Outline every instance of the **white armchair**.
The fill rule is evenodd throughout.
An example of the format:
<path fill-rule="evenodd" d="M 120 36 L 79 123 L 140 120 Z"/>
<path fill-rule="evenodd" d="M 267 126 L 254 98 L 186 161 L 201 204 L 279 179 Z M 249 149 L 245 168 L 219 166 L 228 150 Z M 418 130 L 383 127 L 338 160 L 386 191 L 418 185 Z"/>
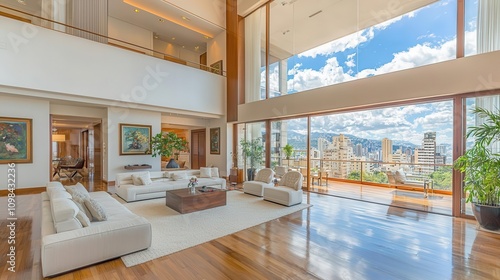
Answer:
<path fill-rule="evenodd" d="M 274 171 L 269 168 L 265 168 L 258 171 L 253 181 L 247 181 L 243 183 L 243 187 L 244 193 L 245 193 L 261 197 L 263 196 L 264 189 L 267 187 L 273 187 L 274 185 L 273 181 L 274 175 Z"/>
<path fill-rule="evenodd" d="M 296 171 L 288 171 L 282 178 L 279 183 L 277 187 L 265 188 L 263 193 L 264 199 L 270 201 L 284 205 L 289 206 L 302 203 L 303 190 L 302 192 L 303 177 L 301 173 Z"/>
<path fill-rule="evenodd" d="M 275 169 L 275 175 L 274 177 L 279 180 L 281 180 L 281 179 L 284 175 L 285 174 L 286 174 L 288 167 L 282 166 L 276 166 Z"/>

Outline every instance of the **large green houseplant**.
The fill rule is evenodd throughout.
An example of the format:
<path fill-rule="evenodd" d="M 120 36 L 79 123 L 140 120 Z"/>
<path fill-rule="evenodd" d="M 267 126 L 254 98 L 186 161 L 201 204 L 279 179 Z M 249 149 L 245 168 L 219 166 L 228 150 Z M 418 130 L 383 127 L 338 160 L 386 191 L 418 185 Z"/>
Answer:
<path fill-rule="evenodd" d="M 256 138 L 252 140 L 241 140 L 240 143 L 242 150 L 242 154 L 244 158 L 245 162 L 250 161 L 250 168 L 247 169 L 247 178 L 249 181 L 253 180 L 256 168 L 263 162 L 264 146 L 261 138 Z"/>
<path fill-rule="evenodd" d="M 167 158 L 171 158 L 170 159 L 166 166 L 168 168 L 179 168 L 179 166 L 175 160 L 174 156 L 179 154 L 179 152 L 188 150 L 188 142 L 184 139 L 179 137 L 173 132 L 161 132 L 152 137 L 151 144 L 153 157 L 159 156 Z"/>
<path fill-rule="evenodd" d="M 285 154 L 285 158 L 288 160 L 292 157 L 293 153 L 293 146 L 289 144 L 287 144 L 283 147 L 283 151 Z"/>
<path fill-rule="evenodd" d="M 474 142 L 473 146 L 455 161 L 454 168 L 464 173 L 464 189 L 467 194 L 466 202 L 471 202 L 474 215 L 482 227 L 491 230 L 500 230 L 500 151 L 495 151 L 494 147 L 497 146 L 500 139 L 500 115 L 486 109 L 477 107 L 472 112 L 484 121 L 481 125 L 470 127 L 466 138 L 473 138 Z"/>

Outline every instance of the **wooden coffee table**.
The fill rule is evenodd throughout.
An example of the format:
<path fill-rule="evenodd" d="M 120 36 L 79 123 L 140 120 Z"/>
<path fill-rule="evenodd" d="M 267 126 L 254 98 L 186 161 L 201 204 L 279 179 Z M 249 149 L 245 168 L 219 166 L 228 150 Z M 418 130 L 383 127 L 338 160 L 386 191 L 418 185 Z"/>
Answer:
<path fill-rule="evenodd" d="M 171 208 L 182 214 L 187 213 L 193 212 L 226 205 L 226 190 L 219 189 L 207 187 L 206 190 L 214 190 L 210 192 L 201 192 L 202 187 L 196 187 L 196 194 L 191 194 L 188 188 L 166 191 L 166 206 Z"/>

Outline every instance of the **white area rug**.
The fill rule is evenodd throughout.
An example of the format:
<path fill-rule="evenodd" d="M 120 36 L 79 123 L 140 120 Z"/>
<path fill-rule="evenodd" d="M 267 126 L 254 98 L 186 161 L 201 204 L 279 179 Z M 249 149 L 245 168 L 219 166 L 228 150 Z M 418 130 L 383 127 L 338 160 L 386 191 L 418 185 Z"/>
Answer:
<path fill-rule="evenodd" d="M 306 208 L 311 205 L 303 204 L 288 207 L 269 202 L 257 197 L 245 194 L 239 191 L 227 191 L 227 205 L 188 214 L 181 214 L 165 206 L 165 198 L 128 203 L 123 204 L 133 212 L 148 219 L 152 225 L 152 246 L 148 249 L 121 257 L 124 263 L 128 267 L 142 263 L 227 235 L 292 213 Z"/>

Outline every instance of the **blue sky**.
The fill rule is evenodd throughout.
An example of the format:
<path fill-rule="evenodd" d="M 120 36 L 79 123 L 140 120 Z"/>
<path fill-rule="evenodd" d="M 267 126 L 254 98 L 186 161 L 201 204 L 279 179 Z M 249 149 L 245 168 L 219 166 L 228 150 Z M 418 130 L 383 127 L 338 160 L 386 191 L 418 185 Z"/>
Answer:
<path fill-rule="evenodd" d="M 442 0 L 433 4 L 323 45 L 294 56 L 288 60 L 288 92 L 292 93 L 366 77 L 453 59 L 456 54 L 456 0 Z M 368 111 L 318 117 L 312 118 L 312 131 L 330 132 L 352 134 L 360 137 L 372 139 L 381 139 L 385 137 L 421 144 L 424 132 L 437 131 L 437 144 L 452 143 L 452 121 L 453 113 L 451 101 L 428 104 L 418 104 L 395 108 L 388 108 Z M 470 55 L 476 53 L 476 38 L 477 0 L 466 0 L 466 40 L 465 53 Z M 288 128 L 300 132 L 304 132 L 303 122 L 299 121 L 295 122 L 291 121 Z M 277 73 L 270 69 L 270 87 L 277 87 Z"/>

